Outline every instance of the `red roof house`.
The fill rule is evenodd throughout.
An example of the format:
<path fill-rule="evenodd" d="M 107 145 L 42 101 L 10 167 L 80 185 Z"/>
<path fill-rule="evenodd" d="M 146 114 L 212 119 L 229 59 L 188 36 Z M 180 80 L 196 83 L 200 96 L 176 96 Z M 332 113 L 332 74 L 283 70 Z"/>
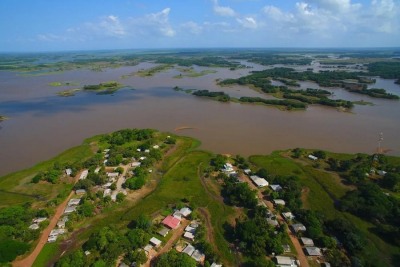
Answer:
<path fill-rule="evenodd" d="M 180 220 L 177 218 L 170 215 L 169 215 L 162 221 L 162 225 L 163 224 L 168 227 L 172 229 L 177 229 L 180 224 Z"/>

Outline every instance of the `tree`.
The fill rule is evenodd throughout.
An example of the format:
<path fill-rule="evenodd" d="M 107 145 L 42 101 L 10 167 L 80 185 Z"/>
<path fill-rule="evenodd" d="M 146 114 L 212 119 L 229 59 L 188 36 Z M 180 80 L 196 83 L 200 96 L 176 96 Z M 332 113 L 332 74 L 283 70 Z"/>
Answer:
<path fill-rule="evenodd" d="M 139 228 L 145 230 L 151 229 L 150 228 L 152 224 L 151 221 L 148 217 L 143 214 L 140 214 L 136 220 L 133 223 L 135 227 L 135 228 Z"/>
<path fill-rule="evenodd" d="M 123 202 L 126 197 L 126 195 L 121 192 L 119 192 L 116 196 L 116 201 L 120 203 L 121 202 Z"/>
<path fill-rule="evenodd" d="M 223 168 L 225 163 L 226 163 L 227 158 L 224 156 L 219 154 L 217 155 L 213 158 L 211 160 L 211 166 L 215 166 L 214 167 L 215 170 L 219 170 Z"/>
<path fill-rule="evenodd" d="M 137 229 L 129 230 L 126 235 L 129 241 L 131 246 L 134 250 L 138 248 L 144 247 L 149 241 L 151 236 L 142 229 L 138 228 Z"/>
<path fill-rule="evenodd" d="M 86 202 L 80 205 L 79 205 L 77 210 L 78 214 L 83 215 L 81 216 L 89 217 L 93 216 L 94 210 L 94 205 L 88 201 L 86 201 Z"/>
<path fill-rule="evenodd" d="M 116 190 L 117 189 L 117 185 L 115 182 L 111 184 L 110 187 L 111 190 Z"/>
<path fill-rule="evenodd" d="M 170 251 L 161 255 L 158 259 L 154 267 L 196 267 L 196 261 L 185 253 L 179 253 L 175 250 L 170 250 Z"/>
<path fill-rule="evenodd" d="M 136 249 L 138 250 L 130 250 L 127 254 L 125 258 L 125 263 L 129 264 L 133 262 L 136 262 L 137 266 L 139 266 L 147 262 L 147 257 L 145 252 L 141 249 Z"/>

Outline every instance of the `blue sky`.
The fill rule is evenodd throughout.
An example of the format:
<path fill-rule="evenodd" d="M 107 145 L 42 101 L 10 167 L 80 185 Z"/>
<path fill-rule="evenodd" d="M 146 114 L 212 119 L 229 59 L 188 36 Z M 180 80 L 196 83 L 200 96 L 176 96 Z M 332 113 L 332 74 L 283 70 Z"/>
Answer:
<path fill-rule="evenodd" d="M 70 0 L 66 1 L 54 0 L 0 0 L 0 51 L 43 51 L 154 48 L 226 47 L 396 47 L 400 46 L 400 0 L 394 0 L 216 0 Z"/>

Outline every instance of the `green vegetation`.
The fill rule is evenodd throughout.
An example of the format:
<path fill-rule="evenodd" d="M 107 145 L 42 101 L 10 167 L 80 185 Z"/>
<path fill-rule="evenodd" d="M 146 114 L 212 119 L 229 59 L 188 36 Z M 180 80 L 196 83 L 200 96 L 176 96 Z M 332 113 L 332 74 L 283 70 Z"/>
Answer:
<path fill-rule="evenodd" d="M 125 86 L 115 81 L 107 81 L 109 82 L 104 82 L 99 84 L 93 85 L 85 85 L 83 86 L 83 90 L 92 91 L 101 92 L 101 94 L 111 94 L 124 87 Z"/>
<path fill-rule="evenodd" d="M 232 58 L 237 59 L 249 60 L 249 61 L 263 65 L 269 66 L 270 65 L 280 64 L 299 65 L 308 65 L 312 62 L 311 58 L 301 55 L 293 53 L 294 54 L 290 54 L 278 53 L 273 51 L 271 52 L 266 52 L 240 53 L 242 54 L 232 56 Z"/>
<path fill-rule="evenodd" d="M 188 67 L 194 65 L 206 67 L 224 67 L 229 68 L 233 67 L 235 68 L 240 67 L 240 64 L 236 62 L 229 61 L 221 57 L 213 56 L 209 56 L 203 57 L 201 56 L 189 58 L 175 57 L 177 56 L 170 57 L 164 56 L 166 57 L 160 57 L 156 59 L 157 64 L 158 63 L 165 64 L 176 64 L 176 65 Z"/>
<path fill-rule="evenodd" d="M 76 92 L 78 92 L 82 90 L 80 89 L 68 89 L 70 90 L 66 90 L 58 92 L 57 91 L 57 95 L 64 97 L 74 96 Z"/>
<path fill-rule="evenodd" d="M 54 87 L 65 86 L 78 86 L 78 83 L 72 82 L 68 82 L 68 81 L 66 82 L 50 82 L 49 85 Z"/>
<path fill-rule="evenodd" d="M 54 257 L 60 253 L 59 250 L 59 244 L 56 242 L 52 243 L 46 243 L 42 250 L 36 259 L 32 267 L 40 267 L 44 266 Z"/>
<path fill-rule="evenodd" d="M 211 98 L 221 102 L 229 102 L 230 100 L 230 96 L 223 92 L 211 92 L 207 90 L 197 90 L 199 91 L 194 91 L 192 94 L 196 96 L 205 97 Z"/>
<path fill-rule="evenodd" d="M 134 74 L 141 77 L 149 77 L 153 76 L 158 73 L 166 71 L 174 67 L 170 64 L 163 64 L 150 68 L 151 69 L 140 70 L 136 73 Z"/>
<path fill-rule="evenodd" d="M 391 62 L 379 62 L 371 63 L 367 65 L 369 74 L 375 76 L 379 76 L 386 79 L 396 79 L 398 83 L 400 79 L 400 63 L 397 59 L 397 61 Z"/>
<path fill-rule="evenodd" d="M 0 115 L 0 122 L 8 119 L 7 118 L 7 117 Z"/>
<path fill-rule="evenodd" d="M 377 258 L 384 259 L 375 266 L 395 266 L 390 262 L 399 252 L 399 199 L 393 195 L 400 189 L 400 162 L 398 158 L 379 155 L 370 156 L 361 154 L 354 155 L 336 154 L 320 150 L 295 149 L 291 151 L 277 152 L 267 156 L 252 156 L 248 161 L 239 155 L 233 158 L 195 150 L 199 143 L 191 138 L 172 136 L 149 129 L 126 129 L 86 140 L 82 146 L 72 149 L 53 160 L 38 165 L 31 169 L 4 177 L 0 183 L 2 190 L 14 193 L 13 198 L 22 205 L 15 205 L 9 198 L 0 211 L 0 239 L 13 249 L 1 254 L 5 263 L 30 249 L 29 241 L 37 239 L 40 231 L 25 231 L 35 216 L 49 216 L 54 208 L 73 189 L 70 181 L 61 175 L 60 171 L 68 167 L 75 173 L 84 168 L 90 170 L 87 178 L 75 184 L 74 189 L 87 189 L 87 194 L 82 197 L 76 213 L 70 215 L 66 226 L 70 231 L 79 230 L 79 237 L 73 240 L 74 244 L 56 264 L 56 266 L 112 266 L 120 256 L 125 263 L 144 262 L 148 259 L 141 249 L 157 231 L 160 214 L 169 213 L 176 207 L 189 206 L 196 211 L 194 216 L 202 220 L 202 225 L 196 233 L 195 246 L 205 252 L 208 263 L 216 260 L 230 267 L 242 263 L 253 266 L 255 259 L 264 266 L 274 266 L 264 255 L 283 253 L 282 244 L 289 243 L 286 224 L 275 227 L 267 223 L 266 218 L 276 216 L 259 204 L 256 194 L 247 183 L 242 183 L 234 176 L 229 177 L 220 171 L 226 162 L 234 162 L 235 168 L 251 168 L 255 174 L 265 178 L 272 184 L 280 184 L 283 190 L 275 192 L 269 189 L 263 189 L 264 198 L 269 200 L 280 198 L 286 201 L 286 207 L 277 207 L 277 211 L 291 211 L 296 215 L 294 222 L 302 222 L 308 230 L 303 235 L 313 239 L 317 246 L 327 248 L 323 255 L 334 266 L 350 266 L 354 261 L 368 267 Z M 95 185 L 103 185 L 107 178 L 105 168 L 123 174 L 124 168 L 115 166 L 128 164 L 127 159 L 140 157 L 146 153 L 140 167 L 130 169 L 131 173 L 125 184 L 127 188 L 148 190 L 146 194 L 134 199 L 129 195 L 120 194 L 115 204 L 111 204 L 111 198 L 103 197 L 103 192 L 94 190 Z M 173 252 L 161 256 L 153 263 L 159 266 L 171 266 L 193 260 Z M 60 242 L 45 246 L 36 262 L 36 266 L 47 264 L 50 259 L 58 257 Z M 27 204 L 35 197 L 15 194 L 42 187 L 34 207 Z M 233 245 L 243 253 L 243 258 L 229 251 Z M 158 143 L 160 148 L 143 152 Z M 307 157 L 311 154 L 319 158 L 315 162 Z M 310 91 L 309 94 L 324 94 L 324 91 Z M 103 165 L 105 152 L 110 163 Z M 387 170 L 386 175 L 380 175 L 377 170 Z M 51 188 L 57 188 L 57 193 L 45 191 Z M 102 166 L 96 174 L 93 169 Z M 91 251 L 87 257 L 83 251 Z M 147 172 L 151 168 L 155 172 Z"/>
<path fill-rule="evenodd" d="M 372 89 L 354 90 L 348 90 L 351 92 L 368 95 L 368 96 L 378 98 L 393 99 L 397 100 L 400 99 L 400 97 L 397 95 L 396 95 L 386 92 L 386 90 L 384 89 L 370 88 Z"/>
<path fill-rule="evenodd" d="M 323 87 L 342 87 L 351 92 L 366 94 L 375 97 L 394 99 L 398 99 L 398 96 L 387 94 L 385 90 L 379 89 L 373 89 L 367 90 L 366 84 L 372 82 L 372 80 L 366 78 L 355 72 L 337 71 L 322 71 L 318 73 L 315 73 L 311 71 L 298 72 L 291 68 L 274 68 L 261 71 L 255 71 L 251 74 L 237 79 L 228 79 L 224 80 L 219 83 L 221 85 L 240 84 L 238 85 L 252 85 L 266 93 L 276 93 L 280 90 L 287 91 L 288 89 L 284 87 L 271 86 L 271 80 L 279 80 L 291 85 L 297 85 L 292 82 L 295 81 L 312 81 Z M 324 97 L 323 98 L 315 101 L 325 105 L 340 106 L 342 105 L 347 106 L 349 101 L 341 100 L 334 101 Z M 306 101 L 312 101 L 308 98 L 303 98 L 304 92 L 297 93 L 302 95 L 297 97 L 294 90 L 290 90 L 290 96 L 286 92 L 286 97 L 297 98 L 295 99 Z"/>
<path fill-rule="evenodd" d="M 197 72 L 192 67 L 190 68 L 181 68 L 177 69 L 181 72 L 179 75 L 174 76 L 174 78 L 176 78 L 180 79 L 184 77 L 189 77 L 191 78 L 204 76 L 208 74 L 216 73 L 217 71 L 208 69 Z"/>

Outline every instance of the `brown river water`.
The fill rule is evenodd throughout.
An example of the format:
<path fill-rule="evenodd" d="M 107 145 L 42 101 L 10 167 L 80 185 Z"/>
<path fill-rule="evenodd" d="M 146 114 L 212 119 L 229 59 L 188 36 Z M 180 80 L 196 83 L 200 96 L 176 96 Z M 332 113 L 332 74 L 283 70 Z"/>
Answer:
<path fill-rule="evenodd" d="M 120 76 L 155 65 L 143 62 L 139 66 L 111 69 L 101 72 L 78 70 L 56 74 L 39 76 L 23 76 L 14 72 L 0 71 L 0 114 L 11 118 L 0 123 L 0 175 L 29 167 L 39 162 L 53 157 L 70 147 L 78 145 L 86 138 L 101 133 L 106 133 L 125 128 L 150 128 L 172 132 L 179 126 L 194 127 L 177 133 L 202 140 L 201 148 L 219 153 L 250 155 L 255 154 L 267 154 L 273 151 L 297 147 L 322 149 L 337 152 L 362 153 L 372 153 L 376 151 L 379 133 L 383 132 L 384 136 L 383 147 L 389 149 L 388 155 L 400 155 L 400 101 L 377 99 L 351 93 L 339 88 L 332 88 L 336 98 L 374 102 L 374 106 L 357 106 L 350 112 L 340 112 L 333 108 L 318 106 L 311 106 L 305 111 L 281 111 L 273 107 L 232 103 L 222 103 L 189 95 L 183 92 L 176 92 L 171 88 L 178 86 L 187 89 L 205 89 L 217 91 L 224 91 L 235 97 L 263 95 L 244 86 L 220 87 L 216 85 L 216 79 L 235 78 L 264 67 L 255 64 L 245 63 L 255 68 L 232 71 L 216 68 L 217 72 L 200 77 L 176 79 L 172 78 L 180 72 L 174 69 L 159 73 L 152 77 L 129 77 L 121 80 Z M 72 97 L 59 97 L 55 93 L 72 87 L 53 87 L 47 84 L 56 81 L 72 81 L 82 84 L 95 84 L 111 80 L 116 80 L 135 89 L 122 89 L 112 95 L 98 95 L 81 91 Z M 393 80 L 378 79 L 373 87 L 384 88 L 393 93 L 400 94 L 400 86 L 395 84 Z M 319 88 L 316 84 L 309 82 L 302 82 L 302 88 Z M 207 68 L 195 67 L 196 71 Z"/>

